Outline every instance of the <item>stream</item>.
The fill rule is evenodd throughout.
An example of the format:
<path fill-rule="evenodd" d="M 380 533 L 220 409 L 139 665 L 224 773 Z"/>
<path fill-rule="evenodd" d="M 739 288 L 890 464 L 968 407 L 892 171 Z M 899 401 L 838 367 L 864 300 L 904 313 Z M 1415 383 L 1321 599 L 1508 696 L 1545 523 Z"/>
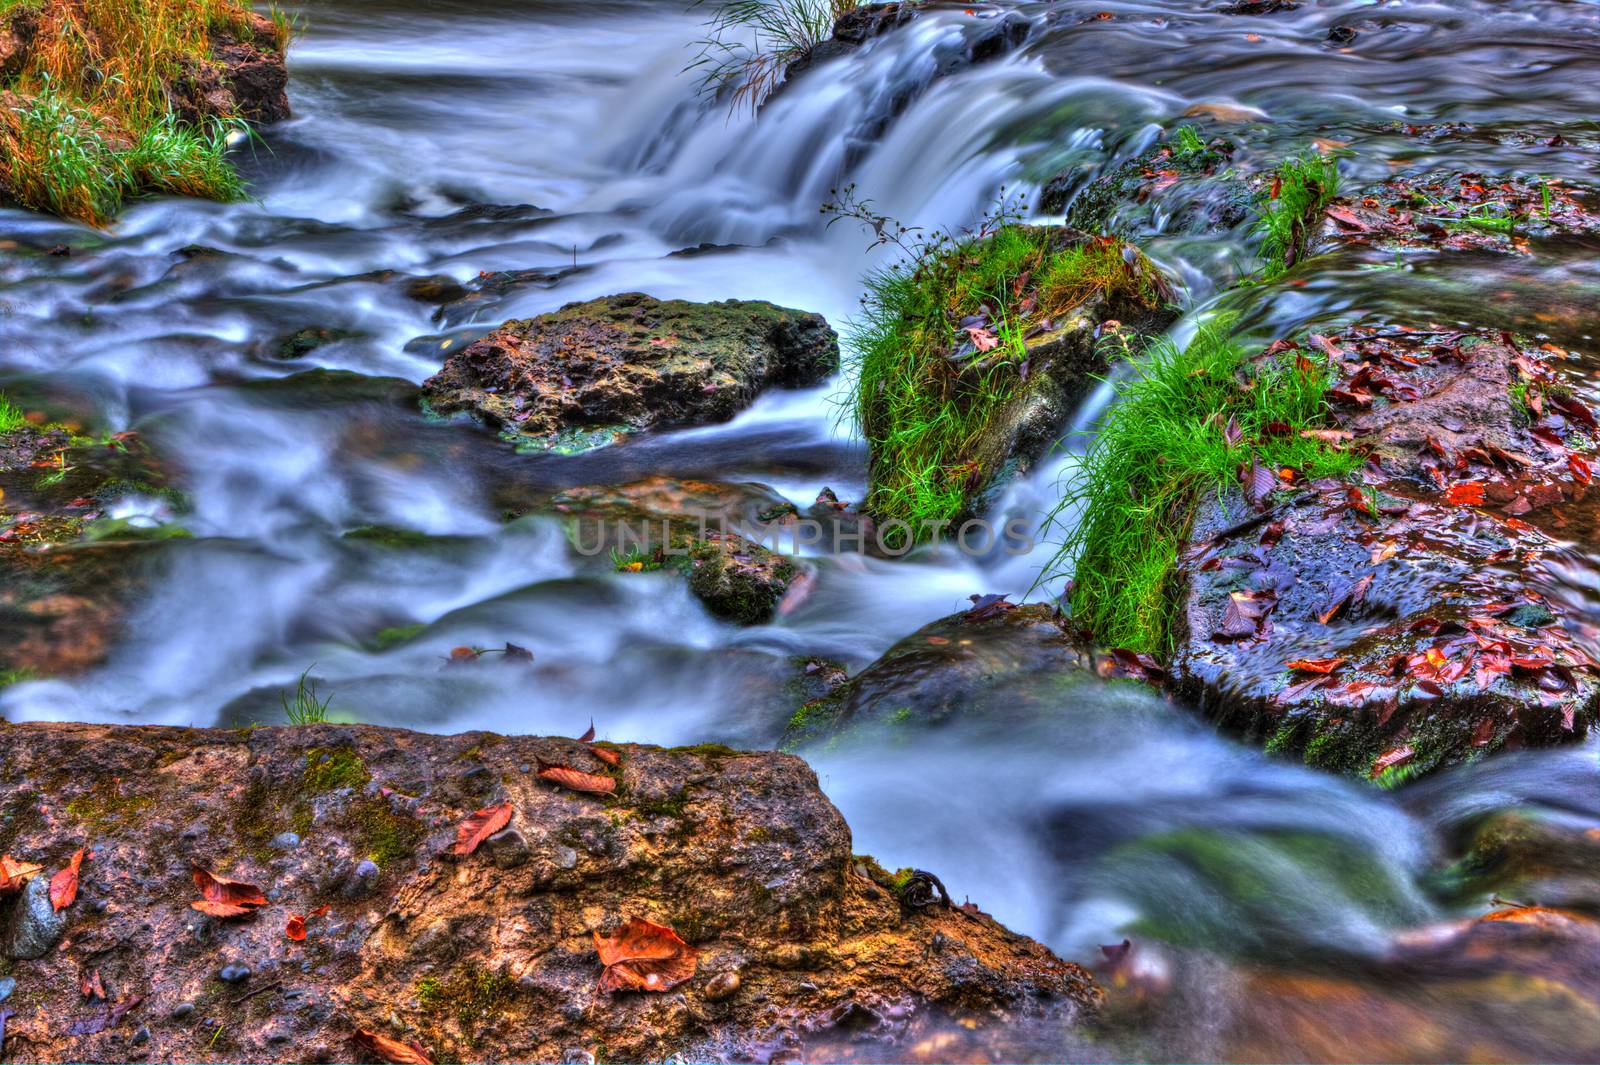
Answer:
<path fill-rule="evenodd" d="M 961 227 L 979 218 L 1004 187 L 1029 192 L 1065 168 L 1087 180 L 1144 149 L 1186 113 L 1226 117 L 1253 131 L 1246 152 L 1278 156 L 1320 138 L 1347 146 L 1346 175 L 1355 186 L 1416 163 L 1593 181 L 1600 134 L 1600 5 L 1578 2 L 1312 0 L 1267 18 L 1219 14 L 1212 3 L 1136 0 L 1018 5 L 1033 34 L 1006 57 L 934 79 L 935 61 L 1001 9 L 942 6 L 855 54 L 814 67 L 753 116 L 702 99 L 684 68 L 703 29 L 700 14 L 660 0 L 328 0 L 289 6 L 305 27 L 289 54 L 293 119 L 238 150 L 256 202 L 144 201 L 105 233 L 15 210 L 0 210 L 0 389 L 74 414 L 97 432 L 135 430 L 172 461 L 184 499 L 132 498 L 116 516 L 188 530 L 143 560 L 144 594 L 103 666 L 0 690 L 4 718 L 230 726 L 282 721 L 280 694 L 308 669 L 339 719 L 431 730 L 578 735 L 592 718 L 602 739 L 773 747 L 795 705 L 783 684 L 790 656 L 823 656 L 857 668 L 978 592 L 1050 598 L 1061 586 L 1032 587 L 1060 532 L 1041 527 L 1082 438 L 1009 488 L 1000 509 L 1041 531 L 1035 551 L 1018 557 L 926 550 L 904 560 L 818 556 L 816 588 L 792 614 L 746 630 L 715 620 L 671 574 L 617 574 L 571 552 L 557 515 L 502 520 L 508 506 L 567 488 L 661 476 L 764 485 L 804 509 L 825 486 L 850 501 L 865 494 L 865 451 L 846 417 L 847 381 L 765 396 L 729 424 L 652 435 L 579 456 L 518 454 L 488 432 L 427 417 L 404 397 L 455 349 L 505 320 L 620 291 L 690 299 L 761 299 L 821 313 L 846 333 L 865 271 L 883 259 L 851 223 L 826 226 L 818 206 L 846 182 L 908 225 Z M 1290 764 L 1220 736 L 1183 707 L 1115 683 L 1092 688 L 1049 725 L 1001 731 L 974 720 L 882 749 L 826 750 L 808 758 L 854 830 L 856 851 L 936 871 L 953 893 L 1087 966 L 1125 937 L 1135 942 L 1135 976 L 1119 993 L 1160 1003 L 1150 1017 L 1083 1055 L 1158 1060 L 1273 1059 L 1290 1024 L 1261 992 L 1262 973 L 1310 972 L 1360 988 L 1402 932 L 1484 913 L 1489 894 L 1441 886 L 1465 831 L 1499 813 L 1554 817 L 1574 833 L 1600 833 L 1595 744 L 1506 754 L 1394 793 Z M 1146 249 L 1182 282 L 1191 313 L 1226 302 L 1263 341 L 1324 319 L 1403 308 L 1419 321 L 1477 320 L 1537 333 L 1578 354 L 1576 385 L 1594 391 L 1600 253 L 1586 245 L 1553 258 L 1387 259 L 1341 251 L 1301 281 L 1222 294 L 1249 268 L 1246 242 L 1155 234 Z M 1331 1012 L 1315 1043 L 1376 1060 L 1430 1060 L 1449 1052 L 1397 1027 L 1353 1034 Z M 1600 538 L 1575 526 L 1563 581 L 1588 622 L 1600 626 Z M 513 642 L 535 653 L 537 672 L 447 669 L 449 649 Z M 1433 1000 L 1434 1020 L 1465 1041 L 1501 1022 L 1447 993 Z M 1531 1055 L 1562 1056 L 1564 1014 L 1527 1008 Z M 338 338 L 292 360 L 279 353 L 284 338 L 312 326 Z M 1424 141 L 1400 129 L 1415 122 L 1469 123 L 1474 134 Z M 345 534 L 374 525 L 420 533 L 404 545 Z M 1074 429 L 1092 428 L 1106 389 L 1087 399 Z M 464 285 L 477 297 L 442 303 L 428 294 Z M 1345 49 L 1326 41 L 1331 25 L 1357 31 Z M 912 100 L 885 123 L 885 100 Z"/>

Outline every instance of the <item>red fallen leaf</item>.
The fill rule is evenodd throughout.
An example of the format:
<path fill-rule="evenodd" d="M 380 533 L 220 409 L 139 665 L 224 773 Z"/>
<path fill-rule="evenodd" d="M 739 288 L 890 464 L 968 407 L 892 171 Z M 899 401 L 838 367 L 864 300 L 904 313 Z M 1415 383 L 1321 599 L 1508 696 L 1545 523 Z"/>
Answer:
<path fill-rule="evenodd" d="M 1224 610 L 1220 631 L 1221 636 L 1231 638 L 1242 638 L 1256 635 L 1259 630 L 1261 620 L 1273 607 L 1275 600 L 1244 592 L 1231 592 Z"/>
<path fill-rule="evenodd" d="M 431 1058 L 415 1043 L 404 1043 L 379 1034 L 358 1029 L 352 1037 L 353 1043 L 368 1055 L 375 1055 L 390 1065 L 433 1065 Z"/>
<path fill-rule="evenodd" d="M 1122 648 L 1110 650 L 1096 662 L 1096 674 L 1105 679 L 1132 679 L 1156 681 L 1165 676 L 1165 672 L 1151 655 Z"/>
<path fill-rule="evenodd" d="M 1551 395 L 1549 399 L 1550 403 L 1573 421 L 1590 430 L 1594 430 L 1600 427 L 1593 414 L 1585 404 L 1570 396 L 1563 396 Z"/>
<path fill-rule="evenodd" d="M 212 916 L 227 918 L 242 916 L 251 912 L 254 908 L 266 905 L 268 901 L 259 888 L 250 884 L 218 877 L 198 865 L 193 867 L 193 878 L 203 897 L 202 901 L 192 902 L 190 907 Z"/>
<path fill-rule="evenodd" d="M 502 830 L 511 820 L 513 813 L 513 804 L 509 800 L 478 810 L 458 825 L 457 837 L 453 850 L 455 854 L 463 856 L 472 854 L 484 840 Z"/>
<path fill-rule="evenodd" d="M 1286 663 L 1288 669 L 1320 674 L 1330 674 L 1348 659 L 1341 657 L 1327 659 L 1311 660 L 1297 660 Z"/>
<path fill-rule="evenodd" d="M 616 766 L 621 763 L 621 753 L 608 748 L 591 745 L 588 749 L 590 754 L 609 765 Z"/>
<path fill-rule="evenodd" d="M 1235 446 L 1243 439 L 1243 432 L 1235 417 L 1231 415 L 1223 430 L 1224 439 L 1230 448 Z"/>
<path fill-rule="evenodd" d="M 0 857 L 0 897 L 16 893 L 21 890 L 28 880 L 42 871 L 42 867 L 36 864 L 20 862 L 6 855 Z"/>
<path fill-rule="evenodd" d="M 76 852 L 66 867 L 56 873 L 50 882 L 49 895 L 53 910 L 58 911 L 67 907 L 75 900 L 79 886 L 79 872 L 83 861 L 88 857 L 92 857 L 92 852 L 80 847 Z"/>
<path fill-rule="evenodd" d="M 1339 206 L 1332 206 L 1327 209 L 1326 214 L 1345 228 L 1361 232 L 1368 232 L 1372 229 L 1362 218 L 1347 208 Z"/>
<path fill-rule="evenodd" d="M 108 997 L 105 990 L 99 969 L 89 971 L 80 972 L 80 991 L 86 998 L 104 1000 Z"/>
<path fill-rule="evenodd" d="M 290 913 L 286 925 L 285 933 L 288 939 L 297 942 L 303 941 L 307 938 L 306 925 L 306 915 Z"/>
<path fill-rule="evenodd" d="M 1261 465 L 1257 456 L 1252 455 L 1250 467 L 1243 473 L 1244 493 L 1248 501 L 1258 510 L 1263 508 L 1267 499 L 1278 486 L 1278 479 L 1272 470 Z"/>
<path fill-rule="evenodd" d="M 663 992 L 692 978 L 696 969 L 698 952 L 684 941 L 670 928 L 637 918 L 632 918 L 612 937 L 602 937 L 597 930 L 592 934 L 600 960 L 605 967 L 599 986 L 600 991 L 637 990 Z"/>
<path fill-rule="evenodd" d="M 539 778 L 575 791 L 594 794 L 611 794 L 615 792 L 616 780 L 610 777 L 586 773 L 566 766 L 542 764 L 537 773 Z"/>
<path fill-rule="evenodd" d="M 1494 730 L 1494 721 L 1488 717 L 1480 720 L 1475 728 L 1472 740 L 1473 747 L 1484 747 L 1492 738 Z"/>
<path fill-rule="evenodd" d="M 999 343 L 999 339 L 992 330 L 978 326 L 968 326 L 965 331 L 978 352 L 985 352 L 995 349 Z"/>
<path fill-rule="evenodd" d="M 1357 407 L 1370 407 L 1374 400 L 1373 394 L 1365 389 L 1357 388 L 1349 388 L 1347 389 L 1329 389 L 1326 394 L 1331 400 Z"/>
<path fill-rule="evenodd" d="M 1415 751 L 1411 745 L 1407 744 L 1392 749 L 1379 756 L 1372 764 L 1369 775 L 1370 779 L 1376 779 L 1388 769 L 1408 763 L 1415 757 Z"/>
<path fill-rule="evenodd" d="M 578 739 L 578 742 L 587 744 L 594 740 L 596 732 L 592 718 L 590 725 L 586 732 Z"/>
<path fill-rule="evenodd" d="M 1454 505 L 1472 505 L 1481 504 L 1484 499 L 1484 486 L 1482 482 L 1468 481 L 1454 484 L 1446 491 L 1445 496 L 1446 501 Z"/>
<path fill-rule="evenodd" d="M 1592 483 L 1592 465 L 1588 459 L 1573 453 L 1568 458 L 1569 467 L 1574 477 L 1583 484 L 1587 485 Z"/>
<path fill-rule="evenodd" d="M 1350 430 L 1332 429 L 1309 429 L 1300 431 L 1301 438 L 1315 439 L 1327 443 L 1338 443 L 1352 440 L 1354 435 Z"/>

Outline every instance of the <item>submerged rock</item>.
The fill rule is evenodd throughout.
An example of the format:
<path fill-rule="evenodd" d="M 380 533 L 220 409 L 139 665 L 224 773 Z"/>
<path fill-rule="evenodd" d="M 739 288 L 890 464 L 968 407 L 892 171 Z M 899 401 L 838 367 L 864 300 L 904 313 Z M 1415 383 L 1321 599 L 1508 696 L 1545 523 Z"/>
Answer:
<path fill-rule="evenodd" d="M 1600 234 L 1600 204 L 1593 189 L 1574 188 L 1555 179 L 1527 180 L 1503 175 L 1435 171 L 1412 175 L 1401 175 L 1365 190 L 1359 198 L 1342 198 L 1328 208 L 1322 237 L 1332 242 L 1392 248 L 1424 248 L 1436 250 L 1529 253 L 1530 241 L 1559 236 Z"/>
<path fill-rule="evenodd" d="M 34 723 L 0 726 L 0 813 L 14 829 L 5 849 L 23 861 L 60 851 L 60 840 L 92 833 L 97 850 L 85 883 L 116 884 L 116 907 L 99 916 L 77 911 L 70 945 L 12 969 L 45 1017 L 83 1014 L 77 975 L 88 964 L 145 998 L 129 1024 L 74 1037 L 65 1024 L 36 1025 L 27 1053 L 40 1060 L 121 1060 L 139 1016 L 149 1021 L 151 1060 L 187 1060 L 225 1021 L 231 1056 L 267 1061 L 341 1060 L 358 1029 L 420 1043 L 435 1060 L 558 1061 L 569 1049 L 603 1046 L 614 1060 L 769 1060 L 774 1047 L 829 1058 L 850 1046 L 879 1060 L 903 1060 L 936 1031 L 972 1029 L 995 1060 L 1062 1060 L 1067 1044 L 1035 1042 L 1042 1025 L 1064 1042 L 1095 1013 L 1101 995 L 1086 973 L 976 911 L 936 904 L 908 913 L 858 869 L 848 828 L 800 759 L 710 746 L 669 750 L 621 743 L 615 768 L 574 740 L 485 735 L 437 736 L 364 726 L 204 730 Z M 696 954 L 686 981 L 668 991 L 601 991 L 595 933 L 609 934 L 633 917 L 668 927 Z M 505 863 L 509 834 L 465 857 L 453 853 L 457 826 L 487 799 L 459 790 L 460 764 L 470 758 L 487 768 L 499 796 L 512 802 L 518 861 Z M 192 912 L 191 862 L 257 886 L 280 901 L 257 916 L 222 922 Z M 250 967 L 260 1007 L 244 1010 L 218 1000 L 205 1026 L 170 1023 L 225 966 Z M 352 901 L 326 882 L 326 869 L 368 854 L 384 869 L 372 897 Z M 617 780 L 610 796 L 575 794 L 521 769 L 557 763 Z M 381 798 L 364 797 L 366 782 L 421 798 L 417 817 L 393 814 Z M 284 914 L 323 907 L 305 944 L 285 939 Z M 316 826 L 294 852 L 271 851 L 272 836 L 292 822 Z M 27 782 L 56 776 L 45 813 Z M 203 843 L 182 840 L 179 825 L 204 823 Z"/>
<path fill-rule="evenodd" d="M 471 411 L 530 447 L 579 450 L 605 443 L 617 435 L 658 427 L 708 424 L 731 419 L 767 387 L 810 387 L 839 369 L 837 335 L 820 316 L 760 302 L 734 301 L 701 304 L 630 293 L 567 306 L 530 320 L 513 321 L 449 357 L 441 371 L 423 384 L 425 399 L 439 413 Z"/>
<path fill-rule="evenodd" d="M 824 697 L 804 704 L 793 716 L 782 738 L 781 749 L 791 750 L 885 728 L 934 726 L 963 717 L 979 717 L 986 721 L 1027 720 L 1056 709 L 1076 685 L 1093 680 L 1089 657 L 1049 606 L 994 603 L 932 622 L 899 642 L 859 674 Z"/>
<path fill-rule="evenodd" d="M 1339 377 L 1330 394 L 1340 429 L 1371 456 L 1360 484 L 1332 480 L 1294 487 L 1257 511 L 1236 491 L 1203 500 L 1179 568 L 1185 582 L 1183 635 L 1172 662 L 1172 684 L 1210 716 L 1307 762 L 1391 781 L 1511 745 L 1555 744 L 1580 739 L 1593 721 L 1600 687 L 1579 603 L 1569 602 L 1557 575 L 1563 547 L 1533 522 L 1551 522 L 1537 510 L 1587 493 L 1593 416 L 1561 386 L 1538 352 L 1496 335 L 1355 329 L 1319 341 L 1339 358 Z"/>
<path fill-rule="evenodd" d="M 1166 233 L 1204 234 L 1237 227 L 1255 218 L 1255 196 L 1248 182 L 1228 166 L 1237 148 L 1231 141 L 1221 137 L 1188 149 L 1169 139 L 1078 189 L 1080 177 L 1076 170 L 1058 174 L 1043 186 L 1038 205 L 1048 213 L 1065 213 L 1067 225 L 1088 231 L 1143 236 L 1159 231 Z"/>

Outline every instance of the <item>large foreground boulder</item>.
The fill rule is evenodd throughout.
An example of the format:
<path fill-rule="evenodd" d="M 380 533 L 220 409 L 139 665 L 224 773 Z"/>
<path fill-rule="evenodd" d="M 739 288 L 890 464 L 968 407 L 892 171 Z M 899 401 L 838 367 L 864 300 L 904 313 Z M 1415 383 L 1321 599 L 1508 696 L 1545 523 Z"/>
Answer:
<path fill-rule="evenodd" d="M 1084 972 L 978 912 L 885 882 L 875 863 L 852 856 L 850 831 L 800 759 L 707 746 L 674 750 L 479 733 L 442 737 L 365 726 L 208 730 L 51 724 L 0 726 L 0 852 L 56 873 L 80 847 L 91 846 L 63 941 L 40 960 L 16 962 L 5 1048 L 10 1061 L 376 1061 L 375 1037 L 416 1045 L 425 1060 L 488 1061 L 697 1060 L 904 1059 L 919 1039 L 963 1040 L 973 1030 L 987 1060 L 1061 1059 L 1065 1047 L 1027 1042 L 1044 1027 L 1065 1036 L 1096 1010 L 1101 994 Z M 199 913 L 196 868 L 249 886 L 211 890 L 251 900 L 236 917 Z M 501 813 L 474 851 L 459 854 L 460 825 L 491 806 Z M 629 947 L 629 927 L 662 966 Z"/>
<path fill-rule="evenodd" d="M 428 404 L 439 413 L 470 411 L 522 443 L 540 449 L 579 450 L 609 442 L 618 435 L 651 428 L 708 424 L 730 420 L 767 387 L 803 387 L 817 384 L 839 369 L 838 337 L 821 316 L 755 301 L 694 303 L 629 293 L 571 305 L 533 319 L 512 321 L 455 354 L 422 386 Z"/>
<path fill-rule="evenodd" d="M 1172 683 L 1212 717 L 1316 764 L 1390 781 L 1507 746 L 1563 743 L 1581 738 L 1593 720 L 1600 686 L 1581 611 L 1558 578 L 1565 548 L 1551 533 L 1563 520 L 1563 508 L 1588 492 L 1594 417 L 1555 373 L 1544 353 L 1507 335 L 1360 328 L 1306 342 L 1337 361 L 1339 378 L 1330 393 L 1337 434 L 1370 456 L 1359 483 L 1332 480 L 1297 486 L 1251 505 L 1236 491 L 1203 499 L 1180 570 L 1186 582 L 1183 635 L 1172 663 Z"/>

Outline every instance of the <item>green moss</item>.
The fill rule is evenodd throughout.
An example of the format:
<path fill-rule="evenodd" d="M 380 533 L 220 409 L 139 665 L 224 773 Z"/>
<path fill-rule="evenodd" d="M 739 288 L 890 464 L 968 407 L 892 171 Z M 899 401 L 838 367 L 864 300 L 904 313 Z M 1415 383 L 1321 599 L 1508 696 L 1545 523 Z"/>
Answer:
<path fill-rule="evenodd" d="M 349 812 L 349 822 L 354 829 L 356 849 L 384 869 L 414 857 L 426 836 L 426 829 L 420 821 L 409 815 L 397 812 L 381 796 L 356 800 Z"/>
<path fill-rule="evenodd" d="M 1028 350 L 1043 322 L 1060 327 L 1084 303 L 1103 297 L 1108 317 L 1136 321 L 1158 307 L 1165 287 L 1153 265 L 1129 246 L 1103 237 L 1080 240 L 1066 230 L 1006 224 L 987 236 L 929 245 L 918 258 L 868 275 L 862 315 L 849 342 L 858 375 L 854 410 L 870 449 L 868 508 L 880 521 L 905 521 L 917 543 L 933 536 L 938 523 L 960 518 L 1002 469 L 1012 448 L 1007 419 L 1050 379 L 1045 374 L 1027 376 Z M 978 353 L 960 323 L 987 307 L 985 334 L 996 342 L 991 350 Z"/>
<path fill-rule="evenodd" d="M 641 814 L 653 817 L 669 817 L 676 820 L 684 818 L 687 810 L 687 794 L 686 789 L 665 798 L 634 802 L 634 808 Z"/>
<path fill-rule="evenodd" d="M 374 649 L 381 651 L 411 640 L 424 631 L 428 626 L 424 623 L 416 623 L 409 625 L 384 628 L 375 635 L 373 642 Z"/>
<path fill-rule="evenodd" d="M 99 777 L 91 785 L 89 791 L 67 802 L 65 810 L 74 820 L 98 830 L 102 830 L 134 823 L 155 803 L 153 797 L 143 794 L 124 794 L 124 786 L 117 777 Z"/>
<path fill-rule="evenodd" d="M 372 779 L 364 762 L 354 749 L 346 747 L 327 748 L 317 747 L 306 751 L 302 780 L 304 791 L 309 794 L 322 794 L 342 788 L 360 789 Z"/>
<path fill-rule="evenodd" d="M 476 962 L 461 965 L 443 979 L 429 976 L 417 981 L 414 988 L 420 1008 L 426 1012 L 452 1017 L 457 1021 L 467 1042 L 475 1045 L 477 1029 L 488 1019 L 505 1008 L 515 994 L 515 984 L 511 977 L 493 973 Z"/>
<path fill-rule="evenodd" d="M 343 539 L 376 543 L 388 547 L 415 547 L 427 545 L 435 539 L 429 535 L 419 531 L 384 525 L 368 525 L 351 529 L 343 534 Z"/>
<path fill-rule="evenodd" d="M 1270 470 L 1294 468 L 1307 478 L 1344 476 L 1359 467 L 1359 458 L 1299 432 L 1326 423 L 1330 373 L 1325 360 L 1290 351 L 1271 359 L 1247 361 L 1244 348 L 1230 334 L 1231 319 L 1224 317 L 1205 322 L 1183 350 L 1163 339 L 1134 361 L 1134 374 L 1117 384 L 1117 395 L 1085 455 L 1081 469 L 1056 513 L 1081 512 L 1046 576 L 1072 575 L 1071 607 L 1074 619 L 1104 645 L 1163 655 L 1171 652 L 1177 608 L 1176 561 L 1203 492 L 1229 490 L 1253 461 Z"/>
<path fill-rule="evenodd" d="M 678 753 L 698 755 L 704 757 L 715 758 L 738 757 L 743 753 L 720 743 L 703 743 L 698 745 L 676 747 L 666 749 L 666 753 Z"/>
<path fill-rule="evenodd" d="M 39 679 L 39 674 L 31 668 L 26 667 L 0 670 L 0 689 Z"/>

